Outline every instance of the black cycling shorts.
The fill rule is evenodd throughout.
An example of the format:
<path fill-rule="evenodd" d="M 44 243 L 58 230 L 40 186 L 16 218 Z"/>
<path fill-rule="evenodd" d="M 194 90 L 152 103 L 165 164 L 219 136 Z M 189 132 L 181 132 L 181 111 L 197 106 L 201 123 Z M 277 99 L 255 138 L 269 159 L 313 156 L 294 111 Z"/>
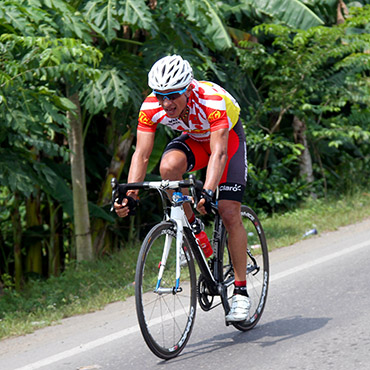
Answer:
<path fill-rule="evenodd" d="M 219 194 L 218 199 L 234 200 L 241 202 L 246 185 L 247 175 L 247 152 L 245 134 L 240 119 L 229 133 L 228 146 L 228 158 L 219 186 Z M 209 158 L 211 154 L 209 142 L 199 142 L 189 137 L 189 135 L 184 133 L 170 142 L 165 149 L 164 154 L 172 150 L 179 150 L 184 152 L 187 158 L 188 165 L 187 172 L 198 170 L 204 168 L 208 165 Z"/>

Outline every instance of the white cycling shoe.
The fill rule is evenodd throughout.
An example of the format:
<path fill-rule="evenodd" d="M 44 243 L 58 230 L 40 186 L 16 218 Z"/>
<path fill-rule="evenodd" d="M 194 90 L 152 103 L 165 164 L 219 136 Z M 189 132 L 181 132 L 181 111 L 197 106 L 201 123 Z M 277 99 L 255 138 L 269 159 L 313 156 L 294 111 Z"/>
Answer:
<path fill-rule="evenodd" d="M 232 298 L 231 308 L 229 312 L 226 316 L 226 321 L 229 322 L 237 322 L 246 320 L 248 318 L 249 312 L 251 305 L 251 300 L 249 297 L 239 294 L 235 294 Z"/>

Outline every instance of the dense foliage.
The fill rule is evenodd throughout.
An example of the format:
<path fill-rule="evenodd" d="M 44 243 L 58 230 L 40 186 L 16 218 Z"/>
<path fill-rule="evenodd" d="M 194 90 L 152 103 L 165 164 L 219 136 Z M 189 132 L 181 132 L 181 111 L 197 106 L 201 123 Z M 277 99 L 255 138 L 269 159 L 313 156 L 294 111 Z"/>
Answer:
<path fill-rule="evenodd" d="M 335 0 L 276 1 L 254 0 L 235 1 L 187 0 L 181 1 L 145 0 L 69 0 L 0 0 L 0 133 L 0 273 L 3 286 L 20 288 L 25 278 L 58 275 L 76 256 L 74 207 L 71 186 L 73 180 L 70 169 L 69 119 L 74 116 L 83 129 L 83 140 L 78 144 L 83 147 L 93 246 L 95 255 L 109 254 L 145 232 L 145 225 L 158 219 L 158 198 L 144 194 L 137 217 L 118 221 L 109 211 L 110 179 L 114 176 L 125 182 L 130 157 L 134 148 L 137 113 L 143 98 L 148 92 L 146 77 L 152 63 L 164 54 L 179 53 L 193 64 L 196 79 L 213 79 L 231 92 L 240 102 L 249 150 L 249 186 L 244 199 L 258 210 L 268 213 L 289 208 L 308 195 L 323 196 L 329 191 L 343 192 L 365 183 L 369 175 L 370 96 L 369 57 L 369 30 L 370 8 L 367 0 L 350 4 Z M 174 134 L 161 127 L 158 133 L 149 168 L 151 177 L 158 178 L 158 162 L 165 144 Z M 356 6 L 347 13 L 349 5 Z"/>
<path fill-rule="evenodd" d="M 279 25 L 262 25 L 254 28 L 253 32 L 263 43 L 241 42 L 242 49 L 238 50 L 240 66 L 250 78 L 255 95 L 250 101 L 250 117 L 247 121 L 246 128 L 250 142 L 249 148 L 252 155 L 252 185 L 259 189 L 252 193 L 257 201 L 256 206 L 292 205 L 308 190 L 319 196 L 325 195 L 328 190 L 341 192 L 350 190 L 353 185 L 366 185 L 369 173 L 369 150 L 370 128 L 369 94 L 370 90 L 369 69 L 369 15 L 357 12 L 352 13 L 358 17 L 348 19 L 346 23 L 333 27 L 315 27 L 306 31 L 289 29 Z M 311 169 L 303 168 L 308 163 L 302 163 L 302 144 L 309 149 Z M 298 178 L 294 163 L 300 164 L 302 175 Z M 302 124 L 299 133 L 294 127 L 295 119 Z M 303 133 L 305 137 L 304 143 L 298 139 Z"/>

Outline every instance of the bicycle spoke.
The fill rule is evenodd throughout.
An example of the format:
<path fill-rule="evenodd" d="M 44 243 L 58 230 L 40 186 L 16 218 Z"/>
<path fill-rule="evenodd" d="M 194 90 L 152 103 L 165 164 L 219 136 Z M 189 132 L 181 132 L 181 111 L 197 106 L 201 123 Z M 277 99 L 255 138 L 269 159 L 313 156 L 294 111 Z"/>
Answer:
<path fill-rule="evenodd" d="M 167 236 L 173 232 L 173 223 L 163 222 L 148 235 L 143 244 L 138 261 L 136 281 L 136 296 L 137 312 L 142 333 L 150 349 L 158 356 L 166 359 L 174 357 L 183 349 L 189 337 L 193 325 L 196 305 L 196 288 L 194 263 L 190 253 L 185 253 L 186 263 L 182 266 L 180 288 L 175 294 L 174 289 L 176 282 L 176 238 Z M 161 277 L 159 290 L 166 293 L 155 292 L 158 279 L 158 256 L 162 256 L 160 268 Z M 163 254 L 165 239 L 167 243 L 167 251 Z M 185 237 L 183 248 L 188 248 Z"/>

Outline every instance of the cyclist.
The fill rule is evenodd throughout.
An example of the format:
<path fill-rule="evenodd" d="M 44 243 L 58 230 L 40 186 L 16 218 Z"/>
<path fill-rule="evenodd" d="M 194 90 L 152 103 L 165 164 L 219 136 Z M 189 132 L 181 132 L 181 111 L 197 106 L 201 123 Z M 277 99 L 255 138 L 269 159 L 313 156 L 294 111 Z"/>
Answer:
<path fill-rule="evenodd" d="M 241 220 L 241 203 L 246 181 L 247 171 L 245 134 L 239 116 L 240 108 L 237 102 L 226 90 L 214 83 L 194 80 L 191 65 L 179 55 L 172 55 L 160 59 L 152 67 L 148 75 L 148 85 L 154 90 L 144 101 L 139 112 L 136 147 L 129 170 L 128 183 L 144 181 L 146 173 L 148 161 L 154 145 L 155 133 L 158 123 L 165 125 L 174 130 L 180 131 L 181 135 L 170 142 L 165 149 L 160 164 L 160 174 L 163 179 L 174 180 L 182 180 L 184 173 L 207 167 L 204 187 L 197 209 L 203 215 L 210 211 L 210 203 L 214 198 L 214 193 L 219 185 L 218 209 L 229 235 L 229 248 L 235 272 L 235 287 L 230 311 L 226 316 L 226 320 L 230 322 L 242 321 L 247 318 L 251 304 L 246 287 L 246 254 L 247 236 Z M 121 217 L 125 217 L 135 205 L 138 191 L 130 190 L 125 194 L 129 197 L 123 200 L 122 204 L 115 204 L 116 213 Z M 196 235 L 201 231 L 201 222 L 196 218 L 189 204 L 185 204 L 185 213 Z"/>

